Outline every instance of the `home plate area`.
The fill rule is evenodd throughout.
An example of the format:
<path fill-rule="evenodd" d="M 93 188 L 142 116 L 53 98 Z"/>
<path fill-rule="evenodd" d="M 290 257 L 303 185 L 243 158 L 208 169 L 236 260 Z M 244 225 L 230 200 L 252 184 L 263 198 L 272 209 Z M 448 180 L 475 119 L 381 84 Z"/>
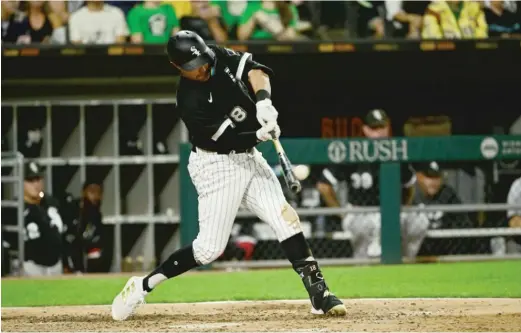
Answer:
<path fill-rule="evenodd" d="M 7 332 L 176 332 L 465 332 L 515 332 L 521 330 L 521 300 L 517 299 L 350 299 L 345 301 L 348 311 L 348 316 L 337 318 L 311 315 L 309 301 L 260 301 L 221 302 L 170 304 L 148 304 L 140 308 L 130 321 L 117 322 L 112 320 L 109 306 L 83 306 L 16 308 L 2 308 L 2 331 Z"/>

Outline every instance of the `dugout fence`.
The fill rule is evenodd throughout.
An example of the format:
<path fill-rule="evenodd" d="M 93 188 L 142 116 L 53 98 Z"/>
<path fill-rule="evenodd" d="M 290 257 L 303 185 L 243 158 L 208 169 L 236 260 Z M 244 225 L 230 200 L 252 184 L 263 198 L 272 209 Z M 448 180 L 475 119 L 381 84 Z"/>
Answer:
<path fill-rule="evenodd" d="M 161 260 L 162 252 L 169 253 L 178 246 L 179 213 L 178 200 L 178 143 L 187 141 L 187 131 L 176 112 L 175 106 L 176 98 L 56 99 L 28 100 L 2 102 L 2 128 L 7 147 L 10 151 L 23 153 L 2 153 L 2 228 L 12 244 L 12 249 L 20 254 L 23 262 L 23 242 L 16 241 L 12 236 L 23 229 L 23 196 L 12 196 L 16 193 L 23 193 L 23 168 L 19 167 L 29 160 L 39 163 L 44 169 L 44 191 L 61 200 L 65 191 L 78 198 L 83 183 L 89 179 L 100 182 L 105 190 L 101 208 L 105 234 L 109 241 L 107 252 L 112 256 L 112 271 L 119 272 L 131 263 L 130 270 L 148 270 Z M 135 142 L 142 144 L 139 150 L 124 151 L 129 126 L 136 137 Z M 163 152 L 157 149 L 156 142 L 162 142 L 166 146 Z M 17 192 L 12 189 L 14 183 L 20 188 Z M 31 148 L 26 147 L 29 141 Z"/>
<path fill-rule="evenodd" d="M 401 243 L 401 231 L 400 216 L 404 214 L 454 213 L 463 212 L 486 216 L 485 221 L 496 221 L 495 213 L 501 213 L 507 210 L 521 209 L 521 204 L 489 203 L 413 206 L 402 206 L 400 200 L 400 163 L 408 163 L 432 161 L 447 162 L 471 162 L 486 165 L 501 161 L 521 161 L 521 136 L 505 135 L 501 136 L 406 137 L 380 140 L 354 139 L 335 140 L 317 139 L 295 139 L 281 140 L 293 164 L 322 165 L 338 165 L 364 163 L 380 163 L 380 206 L 360 207 L 326 208 L 322 207 L 297 209 L 303 223 L 303 230 L 310 240 L 311 248 L 320 250 L 318 256 L 324 264 L 335 265 L 366 263 L 396 264 L 404 261 Z M 350 232 L 343 230 L 334 230 L 322 235 L 317 239 L 307 220 L 311 217 L 334 215 L 339 213 L 358 214 L 377 214 L 381 216 L 381 245 L 382 253 L 380 259 L 351 259 L 349 250 L 345 249 L 351 238 Z M 454 239 L 469 242 L 480 251 L 473 253 L 459 255 L 437 256 L 436 260 L 457 261 L 463 260 L 521 258 L 521 255 L 502 253 L 493 255 L 482 248 L 494 237 L 515 237 L 521 235 L 521 228 L 513 228 L 493 222 L 494 227 L 490 227 L 488 223 L 483 223 L 472 228 L 435 229 L 428 230 L 426 239 L 443 241 L 449 239 L 454 243 Z M 187 244 L 194 239 L 198 231 L 197 224 L 192 222 L 197 220 L 197 195 L 186 169 L 191 145 L 183 144 L 180 150 L 181 178 L 181 230 L 182 244 Z M 276 255 L 268 255 L 260 260 L 240 261 L 221 261 L 212 265 L 215 267 L 253 267 L 284 266 L 288 262 Z M 263 143 L 258 147 L 270 164 L 274 166 L 279 162 L 275 151 L 270 143 Z M 274 234 L 267 232 L 261 241 L 265 241 L 271 252 L 278 247 Z M 340 255 L 329 255 L 328 251 L 320 251 L 332 246 L 338 246 Z M 252 213 L 240 211 L 237 218 L 255 219 Z"/>
<path fill-rule="evenodd" d="M 24 250 L 24 239 L 25 235 L 24 218 L 24 201 L 23 197 L 24 183 L 24 159 L 23 155 L 17 152 L 2 152 L 1 157 L 2 167 L 6 164 L 11 167 L 2 168 L 1 183 L 2 188 L 1 205 L 3 211 L 6 208 L 11 208 L 16 210 L 16 216 L 17 220 L 14 228 L 6 228 L 5 221 L 2 224 L 2 234 L 10 233 L 14 234 L 14 238 L 17 240 L 17 244 L 2 244 L 3 250 L 6 250 L 16 255 L 18 263 L 20 267 L 24 260 L 25 255 Z M 4 236 L 1 241 L 5 242 Z"/>
<path fill-rule="evenodd" d="M 104 221 L 114 240 L 112 271 L 122 271 L 127 257 L 143 258 L 134 264 L 134 270 L 148 270 L 174 250 L 194 239 L 197 232 L 197 197 L 186 168 L 190 151 L 186 131 L 175 112 L 175 99 L 131 99 L 83 100 L 79 99 L 2 102 L 2 122 L 9 125 L 5 131 L 11 139 L 11 151 L 19 150 L 19 137 L 28 119 L 42 119 L 43 149 L 35 160 L 45 167 L 46 190 L 56 196 L 61 188 L 78 194 L 81 184 L 90 174 L 101 175 L 106 190 L 103 207 Z M 320 256 L 324 264 L 392 263 L 401 262 L 399 213 L 403 212 L 414 213 L 469 211 L 494 213 L 517 207 L 503 203 L 491 203 L 400 208 L 399 196 L 395 194 L 399 184 L 399 163 L 431 160 L 446 161 L 473 161 L 483 163 L 521 160 L 521 136 L 454 136 L 441 138 L 395 138 L 381 141 L 380 150 L 376 153 L 368 140 L 357 139 L 333 140 L 311 139 L 291 139 L 282 141 L 293 164 L 326 165 L 338 165 L 364 163 L 381 163 L 382 179 L 390 180 L 381 184 L 383 206 L 358 207 L 333 209 L 319 207 L 298 209 L 306 235 L 310 237 L 312 247 L 324 250 Z M 359 260 L 351 258 L 349 246 L 351 234 L 343 230 L 329 230 L 317 238 L 308 219 L 333 215 L 342 212 L 357 214 L 382 214 L 382 259 Z M 2 209 L 16 210 L 16 221 L 8 225 L 2 223 L 3 229 L 20 239 L 16 244 L 23 244 L 23 198 L 14 194 L 23 192 L 23 156 L 15 153 L 2 154 Z M 515 237 L 521 235 L 521 229 L 502 227 L 481 227 L 471 229 L 430 230 L 427 237 L 434 239 L 501 237 Z M 131 114 L 137 114 L 136 126 L 144 145 L 143 153 L 137 156 L 121 153 L 121 135 Z M 215 263 L 214 267 L 260 267 L 286 265 L 287 261 L 274 254 L 249 261 L 222 261 Z M 154 148 L 154 139 L 158 132 L 164 132 L 170 144 L 169 154 L 158 154 Z M 258 146 L 270 164 L 277 165 L 277 155 L 269 142 Z M 263 229 L 261 240 L 264 247 L 276 252 L 278 246 L 274 236 Z M 487 252 L 470 256 L 452 255 L 444 260 L 516 257 L 509 255 L 490 256 Z M 252 213 L 239 212 L 238 219 L 253 219 Z M 23 258 L 23 245 L 20 251 L 12 251 Z M 261 223 L 254 227 L 266 228 Z"/>

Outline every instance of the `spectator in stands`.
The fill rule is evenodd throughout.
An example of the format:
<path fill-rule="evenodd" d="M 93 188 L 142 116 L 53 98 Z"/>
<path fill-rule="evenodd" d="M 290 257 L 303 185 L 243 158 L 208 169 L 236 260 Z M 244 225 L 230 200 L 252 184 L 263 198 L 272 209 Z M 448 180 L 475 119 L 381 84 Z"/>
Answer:
<path fill-rule="evenodd" d="M 519 10 L 515 1 L 494 0 L 492 1 L 486 1 L 485 6 L 485 16 L 488 27 L 488 37 L 504 37 L 506 38 L 514 36 L 521 36 L 521 20 L 520 15 L 515 13 Z"/>
<path fill-rule="evenodd" d="M 385 28 L 383 10 L 383 1 L 357 1 L 358 18 L 357 23 L 358 27 L 357 28 L 359 37 L 364 37 L 383 38 L 385 35 Z"/>
<path fill-rule="evenodd" d="M 46 8 L 44 8 L 46 2 L 42 1 L 29 1 L 28 4 L 27 12 L 29 23 L 29 32 L 31 40 L 31 43 L 41 43 L 46 44 L 50 43 L 52 34 L 53 34 L 54 26 L 49 16 Z"/>
<path fill-rule="evenodd" d="M 175 12 L 178 19 L 179 20 L 184 17 L 187 16 L 192 16 L 193 14 L 192 1 L 188 0 L 182 1 L 177 1 L 173 0 L 175 1 L 164 1 L 161 3 L 166 4 L 167 4 L 173 7 Z"/>
<path fill-rule="evenodd" d="M 218 8 L 219 11 L 226 30 L 228 34 L 228 39 L 234 40 L 238 40 L 237 33 L 238 23 L 245 11 L 248 6 L 248 1 L 238 0 L 240 1 L 219 1 L 213 0 L 209 3 Z"/>
<path fill-rule="evenodd" d="M 66 3 L 67 9 L 69 13 L 73 13 L 80 9 L 80 8 L 84 6 L 85 2 L 86 1 L 80 0 L 67 0 Z"/>
<path fill-rule="evenodd" d="M 205 40 L 212 40 L 220 43 L 228 40 L 228 33 L 226 25 L 220 11 L 219 6 L 215 6 L 211 1 L 205 0 L 200 1 L 168 1 L 164 2 L 167 3 L 173 7 L 179 21 L 181 30 L 191 30 L 196 32 Z"/>
<path fill-rule="evenodd" d="M 69 13 L 66 1 L 48 1 L 47 4 L 49 13 L 48 14 L 49 18 L 53 24 L 53 33 L 51 39 L 51 43 L 56 44 L 63 44 L 67 43 L 67 26 L 69 19 Z"/>
<path fill-rule="evenodd" d="M 122 10 L 125 16 L 127 16 L 131 9 L 135 7 L 135 6 L 140 4 L 144 1 L 126 0 L 115 0 L 111 1 L 105 1 L 105 3 L 113 6 L 118 8 Z"/>
<path fill-rule="evenodd" d="M 434 205 L 461 204 L 462 202 L 453 188 L 449 185 L 443 182 L 443 172 L 439 164 L 435 160 L 427 163 L 420 163 L 415 166 L 417 173 L 417 182 L 412 203 L 419 206 Z M 470 228 L 474 226 L 467 213 L 463 212 L 453 213 L 448 213 L 442 211 L 422 213 L 421 214 L 429 219 L 429 229 L 453 229 Z M 460 254 L 469 252 L 469 239 L 459 238 L 447 238 L 445 239 L 437 239 L 431 242 L 425 242 L 421 252 L 424 254 L 434 255 Z"/>
<path fill-rule="evenodd" d="M 19 10 L 19 1 L 1 1 L 2 32 L 2 41 L 7 43 L 26 44 L 30 43 L 30 30 L 29 21 L 25 13 Z"/>
<path fill-rule="evenodd" d="M 296 30 L 298 19 L 298 12 L 295 6 L 287 1 L 263 1 L 257 2 L 249 2 L 246 11 L 240 19 L 237 34 L 239 40 L 258 39 L 287 40 L 295 40 L 300 38 Z"/>
<path fill-rule="evenodd" d="M 125 17 L 123 13 L 119 8 L 106 4 L 102 1 L 86 1 L 86 5 L 75 12 L 71 14 L 69 25 L 70 37 L 71 42 L 77 44 L 105 44 L 124 43 L 128 34 L 128 30 Z"/>
<path fill-rule="evenodd" d="M 153 43 L 162 44 L 167 42 L 170 36 L 179 30 L 179 23 L 175 13 L 173 7 L 165 4 L 162 4 L 158 1 L 145 0 L 142 4 L 139 4 L 130 10 L 127 17 L 132 43 Z"/>
<path fill-rule="evenodd" d="M 431 1 L 413 1 L 387 0 L 385 3 L 386 14 L 387 20 L 391 22 L 394 30 L 391 35 L 394 37 L 421 38 L 421 30 L 423 22 L 423 16 L 430 2 Z"/>
<path fill-rule="evenodd" d="M 423 25 L 422 37 L 428 39 L 460 39 L 485 38 L 489 35 L 484 13 L 479 3 L 475 1 L 434 1 L 428 7 L 424 16 Z"/>

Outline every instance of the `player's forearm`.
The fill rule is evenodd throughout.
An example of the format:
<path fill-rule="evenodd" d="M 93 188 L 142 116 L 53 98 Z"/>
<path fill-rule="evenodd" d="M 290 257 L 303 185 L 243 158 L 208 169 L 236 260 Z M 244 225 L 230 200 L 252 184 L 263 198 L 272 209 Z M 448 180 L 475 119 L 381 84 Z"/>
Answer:
<path fill-rule="evenodd" d="M 262 99 L 271 97 L 271 86 L 269 76 L 263 71 L 259 69 L 253 69 L 248 72 L 248 78 L 252 88 L 257 97 L 258 101 Z"/>
<path fill-rule="evenodd" d="M 317 184 L 317 188 L 321 195 L 324 201 L 328 207 L 340 207 L 340 205 L 338 201 L 334 190 L 331 185 L 324 183 L 320 182 Z"/>
<path fill-rule="evenodd" d="M 405 22 L 406 23 L 410 21 L 410 17 L 409 16 L 406 12 L 402 11 L 399 12 L 395 14 L 397 15 L 394 15 L 393 19 L 401 22 Z"/>
<path fill-rule="evenodd" d="M 220 43 L 225 41 L 228 39 L 228 35 L 226 30 L 222 27 L 218 19 L 217 18 L 213 18 L 207 21 L 208 25 L 209 28 L 216 42 Z"/>
<path fill-rule="evenodd" d="M 256 24 L 255 20 L 253 18 L 244 24 L 240 25 L 239 26 L 237 30 L 237 36 L 239 40 L 248 40 L 251 35 L 252 34 Z"/>

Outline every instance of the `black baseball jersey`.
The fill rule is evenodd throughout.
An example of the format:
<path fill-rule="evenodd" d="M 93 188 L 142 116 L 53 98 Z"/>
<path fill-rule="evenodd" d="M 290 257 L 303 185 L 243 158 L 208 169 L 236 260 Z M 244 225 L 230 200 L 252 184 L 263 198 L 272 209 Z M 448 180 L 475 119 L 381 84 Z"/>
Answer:
<path fill-rule="evenodd" d="M 25 235 L 25 260 L 29 260 L 33 261 L 37 264 L 45 266 L 52 266 L 62 259 L 62 246 L 61 233 L 63 229 L 63 222 L 58 209 L 58 202 L 53 198 L 45 194 L 39 204 L 30 204 L 26 203 L 24 209 Z"/>
<path fill-rule="evenodd" d="M 64 233 L 64 256 L 65 266 L 72 271 L 85 271 L 84 261 L 85 253 L 88 253 L 95 249 L 101 252 L 104 247 L 102 215 L 99 207 L 90 204 L 88 200 L 83 200 L 83 208 L 81 203 L 83 199 L 74 199 L 69 194 L 66 198 L 67 203 L 63 205 L 62 215 L 66 229 Z"/>
<path fill-rule="evenodd" d="M 348 190 L 348 200 L 350 204 L 357 206 L 377 206 L 380 204 L 379 191 L 379 164 L 366 164 L 341 165 L 329 166 L 323 169 L 319 181 L 335 186 L 339 182 L 346 181 Z M 415 172 L 409 164 L 401 164 L 401 183 L 404 188 L 409 188 L 413 186 L 416 180 Z"/>
<path fill-rule="evenodd" d="M 254 94 L 248 81 L 248 72 L 252 69 L 262 69 L 267 75 L 272 75 L 271 69 L 252 60 L 251 54 L 238 52 L 217 46 L 208 45 L 216 54 L 216 63 L 212 74 L 209 80 L 205 82 L 194 81 L 182 77 L 177 93 L 177 105 L 181 112 L 181 117 L 188 129 L 190 142 L 195 146 L 204 149 L 214 151 L 226 151 L 246 149 L 254 147 L 258 142 L 255 132 L 259 129 L 260 125 L 256 118 L 256 106 Z"/>
<path fill-rule="evenodd" d="M 472 227 L 472 223 L 467 213 L 463 212 L 456 212 L 458 213 L 450 212 L 448 213 L 441 211 L 435 212 L 427 212 L 425 213 L 430 222 L 430 229 L 437 229 L 462 228 L 468 228 Z M 424 195 L 424 194 L 417 183 L 413 199 L 412 204 L 417 205 L 435 205 L 458 204 L 462 203 L 454 189 L 450 185 L 443 184 L 437 194 L 432 197 Z"/>

